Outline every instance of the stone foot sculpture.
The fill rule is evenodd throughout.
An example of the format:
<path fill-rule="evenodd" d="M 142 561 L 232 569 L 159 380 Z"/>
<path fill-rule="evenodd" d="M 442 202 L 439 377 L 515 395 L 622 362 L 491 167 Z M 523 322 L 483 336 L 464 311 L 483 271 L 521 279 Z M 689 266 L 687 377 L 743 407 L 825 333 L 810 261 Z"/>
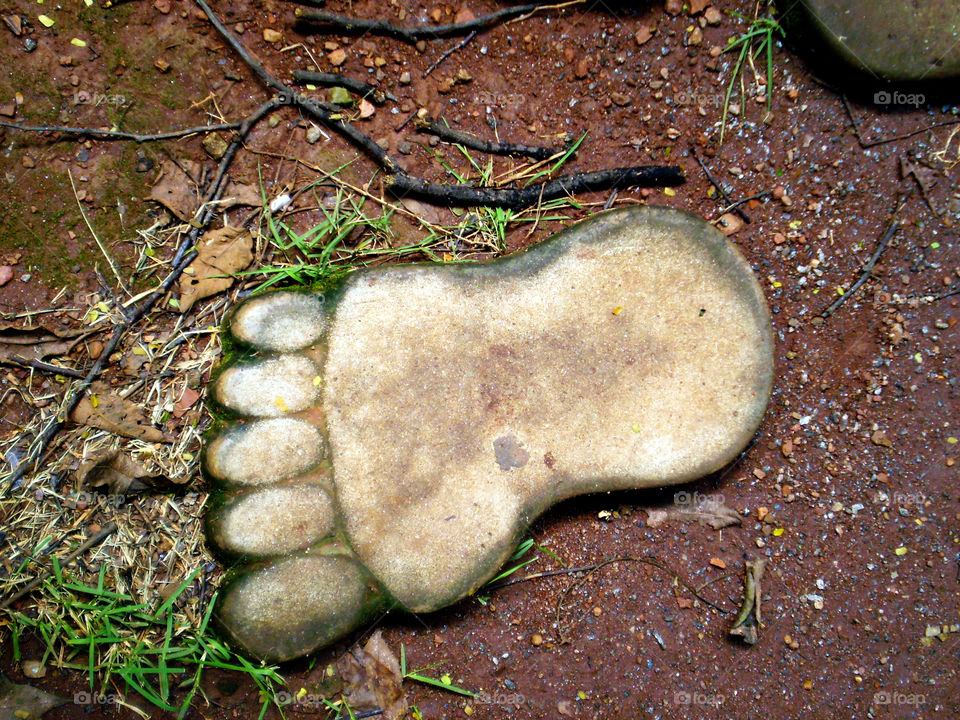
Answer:
<path fill-rule="evenodd" d="M 263 659 L 284 660 L 309 653 L 339 638 L 385 609 L 431 612 L 469 595 L 494 575 L 533 520 L 556 502 L 578 494 L 681 483 L 715 471 L 733 459 L 751 438 L 765 410 L 772 379 L 772 332 L 763 296 L 747 263 L 722 235 L 698 217 L 667 208 L 636 207 L 597 214 L 523 253 L 484 264 L 392 266 L 355 272 L 323 294 L 280 292 L 250 298 L 236 309 L 226 327 L 240 351 L 212 381 L 211 399 L 227 418 L 205 449 L 205 471 L 219 489 L 207 518 L 207 540 L 234 568 L 220 595 L 218 618 L 223 631 L 241 648 Z"/>

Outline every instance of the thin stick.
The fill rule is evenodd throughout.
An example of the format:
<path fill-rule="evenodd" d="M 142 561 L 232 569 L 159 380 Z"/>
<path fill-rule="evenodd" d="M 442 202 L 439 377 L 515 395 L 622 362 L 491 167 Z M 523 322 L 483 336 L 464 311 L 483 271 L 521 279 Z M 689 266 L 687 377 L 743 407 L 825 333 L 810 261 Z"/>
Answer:
<path fill-rule="evenodd" d="M 736 209 L 736 208 L 753 200 L 761 199 L 770 195 L 770 191 L 765 191 L 743 198 L 722 209 L 720 213 L 724 214 Z"/>
<path fill-rule="evenodd" d="M 109 536 L 117 530 L 117 522 L 110 522 L 97 533 L 86 540 L 60 563 L 62 567 L 66 567 L 86 551 L 102 542 Z M 40 585 L 52 572 L 51 568 L 46 568 L 32 580 L 14 594 L 0 603 L 0 611 L 7 608 Z"/>
<path fill-rule="evenodd" d="M 27 362 L 23 363 L 24 366 L 32 368 L 42 372 L 61 375 L 76 378 L 84 378 L 84 373 L 73 368 L 64 367 L 47 363 L 40 360 L 35 359 Z"/>
<path fill-rule="evenodd" d="M 853 128 L 854 134 L 861 148 L 866 149 L 913 137 L 919 134 L 938 128 L 960 124 L 960 120 L 954 120 L 939 122 L 911 132 L 888 138 L 882 138 L 874 141 L 866 142 L 862 138 L 857 121 L 854 116 L 846 96 L 840 95 L 846 112 Z"/>
<path fill-rule="evenodd" d="M 671 569 L 662 561 L 654 556 L 640 557 L 625 556 L 606 560 L 591 566 L 560 571 L 556 571 L 552 574 L 567 574 L 581 572 L 586 572 L 585 576 L 573 583 L 562 592 L 558 600 L 555 613 L 560 643 L 565 643 L 560 615 L 563 607 L 563 600 L 573 589 L 583 584 L 596 571 L 608 565 L 620 562 L 639 562 L 662 570 L 672 575 L 674 579 L 682 585 L 699 600 L 722 614 L 726 614 L 730 612 L 704 597 L 689 583 L 675 571 Z M 523 581 L 522 577 L 517 582 Z"/>
<path fill-rule="evenodd" d="M 472 31 L 468 36 L 454 46 L 445 51 L 439 58 L 426 69 L 422 75 L 423 79 L 427 77 L 449 57 L 456 52 L 462 49 L 476 37 L 478 31 Z"/>
<path fill-rule="evenodd" d="M 504 143 L 482 139 L 470 134 L 450 127 L 443 122 L 439 122 L 427 117 L 416 121 L 415 126 L 419 132 L 435 135 L 443 140 L 488 154 L 530 157 L 537 160 L 546 160 L 561 155 L 565 150 L 511 143 Z"/>
<path fill-rule="evenodd" d="M 78 195 L 71 170 L 68 168 L 68 176 L 71 186 L 80 214 L 99 248 L 106 259 L 111 270 L 115 276 L 121 289 L 129 296 L 130 294 L 123 281 L 111 257 L 97 235 L 85 213 Z"/>
<path fill-rule="evenodd" d="M 852 296 L 857 292 L 871 274 L 874 267 L 880 256 L 884 251 L 892 238 L 900 227 L 898 222 L 894 220 L 881 238 L 875 251 L 863 268 L 861 275 L 848 290 L 835 301 L 822 313 L 821 317 L 825 318 L 829 317 Z"/>
<path fill-rule="evenodd" d="M 293 75 L 295 82 L 302 84 L 308 83 L 326 87 L 344 87 L 355 94 L 368 99 L 375 104 L 381 105 L 389 99 L 396 101 L 395 97 L 374 85 L 352 78 L 338 74 L 300 70 L 294 70 Z"/>
<path fill-rule="evenodd" d="M 691 153 L 704 172 L 708 180 L 717 190 L 720 195 L 739 217 L 747 223 L 751 223 L 751 219 L 726 192 L 718 180 L 716 180 L 708 168 L 700 158 L 695 149 L 691 147 Z"/>
<path fill-rule="evenodd" d="M 125 140 L 140 143 L 182 138 L 191 135 L 222 130 L 237 130 L 242 122 L 227 123 L 189 128 L 165 133 L 151 134 L 137 134 L 127 132 L 86 128 L 47 125 L 37 126 L 28 126 L 4 121 L 0 121 L 0 126 L 21 131 L 42 133 L 51 132 L 103 140 Z"/>
<path fill-rule="evenodd" d="M 418 41 L 464 34 L 479 31 L 540 9 L 540 5 L 530 4 L 503 9 L 466 22 L 432 26 L 401 27 L 384 21 L 355 18 L 325 11 L 305 10 L 297 8 L 294 14 L 301 21 L 328 26 L 346 34 L 370 34 L 390 37 L 415 45 Z"/>

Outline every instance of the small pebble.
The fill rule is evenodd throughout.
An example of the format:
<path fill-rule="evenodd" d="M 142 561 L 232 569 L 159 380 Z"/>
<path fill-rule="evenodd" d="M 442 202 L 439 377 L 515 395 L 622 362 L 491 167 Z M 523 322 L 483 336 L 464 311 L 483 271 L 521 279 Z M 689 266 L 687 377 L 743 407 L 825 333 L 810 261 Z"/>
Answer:
<path fill-rule="evenodd" d="M 22 662 L 22 671 L 25 677 L 37 679 L 45 677 L 47 673 L 47 669 L 40 661 L 34 660 L 28 660 Z"/>

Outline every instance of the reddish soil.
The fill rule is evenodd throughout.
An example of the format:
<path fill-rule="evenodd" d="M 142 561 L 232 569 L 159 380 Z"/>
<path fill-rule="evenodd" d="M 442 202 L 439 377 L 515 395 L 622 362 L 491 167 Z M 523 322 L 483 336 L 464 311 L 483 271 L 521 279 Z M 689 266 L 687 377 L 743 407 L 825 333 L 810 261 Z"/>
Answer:
<path fill-rule="evenodd" d="M 655 556 L 723 610 L 722 614 L 695 598 L 664 571 L 634 561 L 609 565 L 585 577 L 560 575 L 495 590 L 487 606 L 470 599 L 429 617 L 389 617 L 381 624 L 391 648 L 404 644 L 410 665 L 448 674 L 460 686 L 485 693 L 486 703 L 410 683 L 408 696 L 425 718 L 753 718 L 960 718 L 960 632 L 922 643 L 927 626 L 960 623 L 960 490 L 958 486 L 958 296 L 960 203 L 955 168 L 939 160 L 957 159 L 956 127 L 923 128 L 956 118 L 956 107 L 923 107 L 892 112 L 852 103 L 864 142 L 916 134 L 864 149 L 829 78 L 817 81 L 790 49 L 776 47 L 772 114 L 751 98 L 729 123 L 722 147 L 716 133 L 733 58 L 709 53 L 747 26 L 725 11 L 721 25 L 702 28 L 702 45 L 688 43 L 696 18 L 665 13 L 662 4 L 588 3 L 483 32 L 424 80 L 421 73 L 458 39 L 433 41 L 423 54 L 393 39 L 306 36 L 292 29 L 293 5 L 279 2 L 216 3 L 213 7 L 231 27 L 243 23 L 242 42 L 280 78 L 309 63 L 308 50 L 328 72 L 323 42 L 338 42 L 347 54 L 340 72 L 370 79 L 364 58 L 384 57 L 382 83 L 400 99 L 360 126 L 397 152 L 399 141 L 424 140 L 400 124 L 421 104 L 463 130 L 504 139 L 544 145 L 559 135 L 589 133 L 571 170 L 596 170 L 623 164 L 680 163 L 690 179 L 674 193 L 622 191 L 618 197 L 681 208 L 714 220 L 721 205 L 707 194 L 711 184 L 688 151 L 691 145 L 735 199 L 783 188 L 744 207 L 751 221 L 732 236 L 763 282 L 777 333 L 777 381 L 757 443 L 731 472 L 681 489 L 716 496 L 744 513 L 742 526 L 718 531 L 694 524 L 645 525 L 646 510 L 671 505 L 676 489 L 579 499 L 556 508 L 534 526 L 533 537 L 574 567 L 617 556 Z M 13 5 L 33 20 L 40 47 L 30 55 L 6 28 L 0 29 L 0 49 L 15 66 L 0 83 L 3 103 L 19 90 L 26 98 L 16 121 L 99 126 L 113 122 L 111 106 L 69 103 L 75 88 L 134 97 L 122 127 L 156 131 L 205 123 L 206 114 L 192 104 L 213 92 L 224 118 L 240 118 L 269 96 L 189 2 L 129 3 L 105 10 L 45 10 L 59 21 L 51 31 L 36 23 L 37 6 L 18 0 Z M 122 163 L 169 154 L 214 166 L 195 139 L 144 145 L 60 142 L 4 131 L 7 207 L 0 252 L 21 252 L 15 279 L 0 289 L 0 310 L 46 307 L 62 281 L 60 255 L 74 253 L 83 267 L 69 281 L 70 293 L 96 289 L 93 262 L 106 269 L 60 176 L 67 168 L 88 178 L 90 220 L 104 230 L 120 263 L 135 257 L 126 239 L 156 211 L 145 199 L 156 173 L 124 173 Z M 250 135 L 248 147 L 334 169 L 357 153 L 337 137 L 308 146 L 305 120 L 286 107 L 275 129 L 264 123 Z M 754 647 L 727 638 L 742 592 L 744 560 L 760 557 L 770 560 L 762 585 L 764 626 Z M 233 175 L 255 182 L 258 161 L 272 190 L 305 182 L 311 171 L 268 155 L 242 152 Z M 328 9 L 358 16 L 424 21 L 440 2 L 330 2 Z M 859 275 L 903 195 L 899 228 L 864 287 L 831 317 L 819 316 Z M 256 718 L 256 688 L 243 683 L 209 706 L 198 701 L 193 718 Z M 47 713 L 47 719 L 132 716 L 128 710 L 70 705 Z M 85 689 L 85 678 L 53 671 L 36 686 L 70 696 Z M 416 142 L 411 155 L 396 155 L 412 170 L 440 180 L 442 170 Z M 932 166 L 925 197 L 913 177 L 901 178 L 902 157 Z M 510 249 L 522 248 L 559 228 L 546 222 L 530 238 L 523 227 L 510 237 Z M 437 89 L 462 67 L 474 78 L 442 95 Z M 4 634 L 2 671 L 23 683 Z M 308 674 L 305 662 L 283 669 L 294 691 Z M 717 2 L 719 9 L 751 14 L 751 2 Z M 547 555 L 520 573 L 558 568 Z M 497 9 L 492 0 L 470 0 L 477 15 Z M 290 718 L 317 715 L 310 703 L 287 711 Z M 318 654 L 323 665 L 342 653 L 347 643 Z M 641 25 L 657 29 L 642 46 L 634 38 Z M 283 31 L 283 42 L 263 42 L 266 27 Z M 116 220 L 118 195 L 128 208 L 121 230 Z M 361 159 L 356 177 L 368 180 L 373 167 Z M 68 44 L 75 34 L 92 42 L 84 51 Z M 166 73 L 152 66 L 160 55 L 172 66 Z M 408 87 L 397 82 L 405 70 L 414 78 Z M 4 403 L 15 420 L 24 409 Z"/>

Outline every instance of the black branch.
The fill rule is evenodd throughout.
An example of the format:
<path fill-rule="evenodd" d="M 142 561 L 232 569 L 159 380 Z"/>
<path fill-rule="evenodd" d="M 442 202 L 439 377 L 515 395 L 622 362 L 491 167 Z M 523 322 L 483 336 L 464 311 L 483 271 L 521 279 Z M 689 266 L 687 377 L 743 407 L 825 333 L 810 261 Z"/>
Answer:
<path fill-rule="evenodd" d="M 300 70 L 294 70 L 293 75 L 295 82 L 299 84 L 312 84 L 324 87 L 343 87 L 353 93 L 378 105 L 382 105 L 388 100 L 395 101 L 396 97 L 374 85 L 352 78 L 338 74 Z"/>
<path fill-rule="evenodd" d="M 433 26 L 401 27 L 385 21 L 361 19 L 321 10 L 305 10 L 297 7 L 294 14 L 298 20 L 307 24 L 318 25 L 346 34 L 371 34 L 389 37 L 414 45 L 419 41 L 465 34 L 481 30 L 536 11 L 542 6 L 535 4 L 528 4 L 500 10 L 465 22 Z"/>
<path fill-rule="evenodd" d="M 488 154 L 527 157 L 539 160 L 546 160 L 562 154 L 566 149 L 561 149 L 491 141 L 482 139 L 462 131 L 451 128 L 444 123 L 435 121 L 430 118 L 424 118 L 416 121 L 415 126 L 418 131 L 436 136 L 445 141 L 453 143 Z"/>
<path fill-rule="evenodd" d="M 76 127 L 48 125 L 36 126 L 29 126 L 0 120 L 0 126 L 20 131 L 40 133 L 51 133 L 102 140 L 121 140 L 139 143 L 176 139 L 198 134 L 226 130 L 237 130 L 242 126 L 240 122 L 201 126 L 162 133 L 152 134 L 138 134 L 129 132 Z"/>
<path fill-rule="evenodd" d="M 399 197 L 410 196 L 428 200 L 434 204 L 464 206 L 478 205 L 516 209 L 534 206 L 541 202 L 569 196 L 580 192 L 603 191 L 633 187 L 659 187 L 679 185 L 686 181 L 683 169 L 678 166 L 634 166 L 593 172 L 572 174 L 542 183 L 519 188 L 472 187 L 467 185 L 431 183 L 404 173 L 397 173 L 387 180 L 387 190 Z"/>

